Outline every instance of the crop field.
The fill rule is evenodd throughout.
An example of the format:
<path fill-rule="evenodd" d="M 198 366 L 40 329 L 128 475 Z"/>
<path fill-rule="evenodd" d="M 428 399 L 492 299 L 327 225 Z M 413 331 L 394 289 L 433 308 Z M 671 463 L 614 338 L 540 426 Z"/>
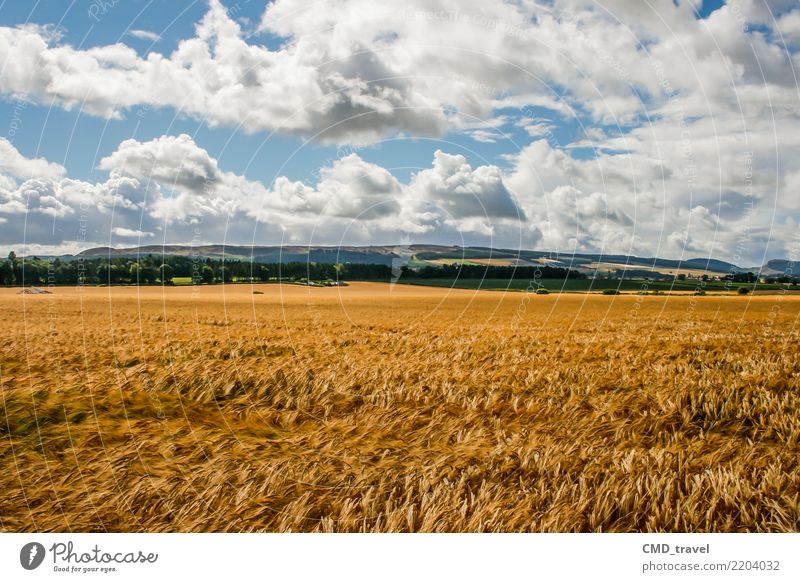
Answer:
<path fill-rule="evenodd" d="M 800 531 L 800 296 L 786 294 L 747 296 L 661 296 L 509 293 L 353 282 L 343 288 L 309 288 L 279 284 L 252 286 L 57 288 L 49 295 L 19 295 L 15 289 L 0 289 L 0 459 L 0 530 L 9 531 L 266 531 L 377 532 Z"/>
<path fill-rule="evenodd" d="M 745 287 L 757 293 L 766 292 L 785 296 L 789 295 L 800 294 L 800 287 L 785 284 L 749 283 L 737 283 L 725 281 L 703 281 L 659 280 L 649 281 L 630 279 L 541 279 L 531 280 L 527 278 L 507 279 L 485 278 L 465 278 L 417 278 L 401 280 L 404 284 L 451 288 L 511 291 L 533 291 L 539 288 L 560 292 L 601 292 L 608 289 L 617 289 L 624 292 L 643 293 L 651 293 L 657 291 L 689 292 L 693 293 L 702 290 L 708 293 L 736 294 L 740 287 Z"/>
<path fill-rule="evenodd" d="M 591 269 L 598 273 L 620 270 L 633 270 L 648 271 L 654 273 L 658 273 L 675 277 L 680 274 L 689 275 L 701 276 L 705 274 L 710 276 L 719 275 L 718 272 L 703 269 L 682 267 L 683 268 L 667 267 L 663 267 L 651 265 L 634 265 L 622 262 L 606 262 L 608 261 L 598 262 L 594 261 L 587 264 L 583 265 L 584 269 Z"/>

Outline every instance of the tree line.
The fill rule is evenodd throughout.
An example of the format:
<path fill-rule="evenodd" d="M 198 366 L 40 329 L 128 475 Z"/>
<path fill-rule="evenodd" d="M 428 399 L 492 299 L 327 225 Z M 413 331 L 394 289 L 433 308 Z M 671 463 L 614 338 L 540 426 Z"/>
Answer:
<path fill-rule="evenodd" d="M 399 272 L 386 265 L 379 264 L 298 262 L 276 263 L 260 263 L 235 259 L 217 259 L 186 256 L 169 256 L 149 255 L 139 258 L 78 257 L 71 260 L 31 258 L 19 258 L 12 251 L 6 260 L 0 261 L 0 284 L 8 286 L 21 285 L 69 285 L 172 284 L 176 278 L 182 278 L 184 283 L 202 284 L 242 282 L 351 280 L 374 281 L 389 281 L 395 276 L 406 278 L 495 278 L 506 279 L 529 278 L 583 278 L 577 271 L 554 267 L 517 267 L 466 265 L 460 264 L 431 266 L 415 269 L 403 266 Z"/>
<path fill-rule="evenodd" d="M 6 260 L 0 261 L 0 282 L 4 285 L 42 285 L 119 284 L 172 284 L 177 277 L 195 284 L 227 283 L 242 281 L 298 280 L 302 279 L 319 280 L 349 279 L 354 280 L 389 280 L 392 268 L 384 265 L 362 264 L 335 264 L 308 262 L 258 263 L 234 259 L 227 260 L 186 256 L 168 256 L 148 255 L 139 259 L 98 257 L 78 257 L 71 260 L 31 258 L 19 258 L 12 251 Z"/>

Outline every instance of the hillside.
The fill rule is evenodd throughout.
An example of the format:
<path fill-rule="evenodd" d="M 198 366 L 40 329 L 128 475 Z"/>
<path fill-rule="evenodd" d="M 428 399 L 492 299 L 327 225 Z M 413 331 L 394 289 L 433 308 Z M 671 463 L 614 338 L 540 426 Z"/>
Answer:
<path fill-rule="evenodd" d="M 293 245 L 279 246 L 252 246 L 215 244 L 194 246 L 184 245 L 151 245 L 123 248 L 97 247 L 80 252 L 78 257 L 91 257 L 134 258 L 148 255 L 191 256 L 202 258 L 242 260 L 265 263 L 282 262 L 346 263 L 423 266 L 459 262 L 467 264 L 521 266 L 556 266 L 574 269 L 587 274 L 594 273 L 610 274 L 618 276 L 635 277 L 647 275 L 660 276 L 729 274 L 748 270 L 761 271 L 766 275 L 784 274 L 792 263 L 786 260 L 771 260 L 762 267 L 742 268 L 729 262 L 707 258 L 695 258 L 681 260 L 611 254 L 565 253 L 543 251 L 433 245 L 314 246 Z"/>

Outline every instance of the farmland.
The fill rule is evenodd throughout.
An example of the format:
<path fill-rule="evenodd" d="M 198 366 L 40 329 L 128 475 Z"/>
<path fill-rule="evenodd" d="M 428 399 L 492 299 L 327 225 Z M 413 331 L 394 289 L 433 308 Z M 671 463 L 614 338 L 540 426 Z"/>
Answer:
<path fill-rule="evenodd" d="M 18 295 L 15 289 L 1 289 L 0 432 L 0 529 L 6 531 L 777 531 L 800 530 L 800 327 L 800 297 L 788 294 L 745 296 L 662 296 L 511 293 L 353 282 L 344 288 L 308 288 L 284 284 L 155 287 L 58 287 L 49 295 Z"/>
<path fill-rule="evenodd" d="M 753 283 L 744 284 L 727 281 L 658 280 L 652 281 L 629 279 L 536 279 L 524 278 L 513 279 L 483 278 L 462 278 L 427 278 L 399 279 L 404 284 L 449 288 L 513 291 L 534 291 L 539 288 L 554 292 L 599 292 L 609 289 L 616 289 L 623 292 L 646 293 L 673 291 L 677 292 L 736 293 L 741 286 L 756 292 L 761 292 L 785 295 L 800 293 L 800 287 L 785 284 Z"/>

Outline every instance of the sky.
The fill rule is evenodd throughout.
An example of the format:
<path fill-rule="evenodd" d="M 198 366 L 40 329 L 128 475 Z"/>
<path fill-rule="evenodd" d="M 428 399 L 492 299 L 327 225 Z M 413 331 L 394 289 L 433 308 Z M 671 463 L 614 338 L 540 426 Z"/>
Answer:
<path fill-rule="evenodd" d="M 41 0 L 25 3 L 0 0 L 0 251 L 52 255 L 99 246 L 128 247 L 143 244 L 449 244 L 683 258 L 708 257 L 754 266 L 772 258 L 794 258 L 800 250 L 800 7 L 795 0 L 539 0 L 411 0 L 383 3 L 366 0 Z"/>

